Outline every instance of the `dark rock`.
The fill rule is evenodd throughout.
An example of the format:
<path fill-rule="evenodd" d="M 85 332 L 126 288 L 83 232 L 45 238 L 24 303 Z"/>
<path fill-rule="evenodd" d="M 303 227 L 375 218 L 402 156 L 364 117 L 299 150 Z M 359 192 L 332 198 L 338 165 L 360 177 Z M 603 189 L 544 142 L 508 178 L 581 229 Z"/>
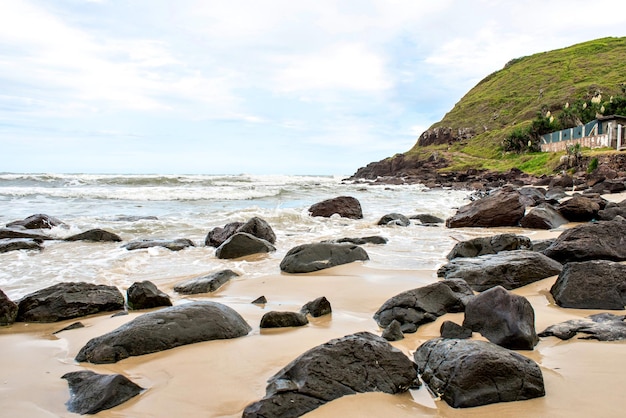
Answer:
<path fill-rule="evenodd" d="M 14 302 L 10 300 L 2 290 L 0 290 L 0 326 L 9 325 L 14 323 L 17 317 L 18 311 L 18 305 Z"/>
<path fill-rule="evenodd" d="M 217 227 L 210 231 L 205 239 L 205 246 L 211 246 L 216 248 L 218 247 L 229 238 L 236 233 L 239 228 L 245 224 L 242 222 L 235 222 L 227 224 L 223 227 Z"/>
<path fill-rule="evenodd" d="M 130 251 L 140 249 L 145 249 L 155 247 L 163 247 L 169 250 L 174 251 L 178 251 L 182 250 L 186 248 L 196 246 L 191 240 L 184 238 L 178 238 L 180 239 L 168 240 L 139 240 L 130 242 L 122 246 L 124 248 Z"/>
<path fill-rule="evenodd" d="M 19 250 L 37 250 L 39 251 L 43 249 L 43 246 L 41 245 L 42 241 L 38 239 L 24 238 L 5 238 L 0 240 L 0 253 Z"/>
<path fill-rule="evenodd" d="M 267 241 L 273 245 L 276 241 L 276 236 L 273 230 L 269 224 L 264 220 L 257 217 L 253 217 L 240 227 L 237 229 L 236 233 L 247 233 L 261 239 Z"/>
<path fill-rule="evenodd" d="M 111 332 L 92 339 L 80 350 L 75 359 L 79 362 L 89 362 L 98 364 L 113 363 L 131 356 L 137 356 L 161 351 L 188 344 L 211 340 L 237 338 L 248 334 L 252 329 L 241 316 L 231 308 L 225 305 L 210 301 L 198 301 L 165 308 L 141 315 Z"/>
<path fill-rule="evenodd" d="M 559 306 L 567 308 L 590 309 L 611 309 L 622 310 L 626 305 L 626 265 L 612 261 L 602 260 L 592 260 L 581 262 L 571 262 L 566 264 L 550 291 Z"/>
<path fill-rule="evenodd" d="M 561 271 L 562 265 L 540 253 L 526 250 L 505 251 L 497 254 L 489 254 L 473 258 L 457 258 L 439 268 L 437 273 L 439 277 L 449 278 L 459 278 L 464 280 L 476 291 L 480 292 L 491 288 L 500 285 L 509 290 L 514 289 L 557 274 Z"/>
<path fill-rule="evenodd" d="M 46 240 L 52 240 L 55 238 L 42 234 L 43 233 L 32 232 L 25 230 L 18 230 L 14 229 L 0 228 L 0 239 L 31 239 L 42 242 Z"/>
<path fill-rule="evenodd" d="M 521 196 L 521 201 L 524 206 L 528 207 L 532 207 L 536 206 L 545 202 L 546 190 L 542 188 L 536 187 L 523 187 L 518 190 Z"/>
<path fill-rule="evenodd" d="M 418 220 L 423 224 L 436 224 L 443 223 L 446 221 L 445 220 L 436 216 L 428 214 L 416 214 L 418 215 L 413 215 L 408 218 Z"/>
<path fill-rule="evenodd" d="M 544 337 L 554 336 L 563 340 L 567 340 L 572 338 L 578 333 L 585 334 L 579 339 L 592 339 L 602 341 L 614 341 L 626 339 L 626 315 L 616 315 L 609 313 L 599 313 L 583 319 L 574 319 L 550 326 L 538 335 Z"/>
<path fill-rule="evenodd" d="M 481 334 L 491 342 L 509 349 L 520 350 L 532 350 L 539 340 L 535 330 L 535 320 L 534 309 L 526 298 L 509 292 L 501 286 L 496 286 L 474 297 L 466 306 L 463 326 Z"/>
<path fill-rule="evenodd" d="M 300 312 L 305 315 L 309 314 L 313 317 L 318 317 L 332 313 L 331 303 L 323 296 L 307 303 L 301 308 Z"/>
<path fill-rule="evenodd" d="M 299 327 L 309 324 L 305 314 L 294 312 L 287 312 L 271 311 L 264 314 L 260 322 L 260 328 L 271 328 L 294 327 Z"/>
<path fill-rule="evenodd" d="M 589 198 L 576 194 L 571 198 L 561 203 L 557 208 L 557 210 L 563 217 L 572 222 L 586 222 L 596 218 L 600 209 L 600 205 Z"/>
<path fill-rule="evenodd" d="M 569 188 L 570 190 L 574 185 L 574 181 L 572 176 L 568 175 L 562 175 L 560 176 L 556 176 L 552 178 L 549 184 L 549 189 L 551 189 L 555 187 L 560 187 L 565 189 Z"/>
<path fill-rule="evenodd" d="M 438 317 L 449 312 L 462 312 L 465 308 L 466 297 L 474 295 L 471 289 L 465 283 L 465 290 L 455 291 L 443 281 L 403 292 L 387 300 L 374 314 L 374 318 L 381 328 L 387 328 L 393 320 L 397 320 L 401 326 L 401 330 L 405 333 L 414 333 L 420 325 L 434 321 Z M 450 282 L 451 286 L 460 282 Z"/>
<path fill-rule="evenodd" d="M 267 300 L 265 296 L 261 296 L 250 303 L 255 304 L 260 304 L 258 305 L 266 304 L 267 302 Z"/>
<path fill-rule="evenodd" d="M 398 341 L 404 339 L 404 336 L 402 331 L 400 322 L 394 319 L 383 331 L 381 337 L 388 341 Z"/>
<path fill-rule="evenodd" d="M 79 321 L 80 322 L 75 322 L 61 329 L 54 332 L 53 333 L 53 334 L 57 334 L 62 332 L 71 330 L 76 329 L 84 328 L 85 327 L 83 323 Z"/>
<path fill-rule="evenodd" d="M 410 219 L 405 216 L 401 214 L 397 213 L 391 213 L 385 215 L 378 221 L 377 225 L 384 225 L 388 226 L 390 225 L 401 226 L 405 227 L 410 225 Z"/>
<path fill-rule="evenodd" d="M 331 217 L 332 215 L 337 214 L 342 217 L 353 219 L 362 219 L 363 217 L 362 209 L 360 203 L 356 198 L 348 196 L 341 196 L 334 198 L 325 200 L 313 205 L 309 208 L 310 215 L 316 217 Z"/>
<path fill-rule="evenodd" d="M 270 242 L 247 233 L 239 232 L 229 238 L 216 249 L 215 257 L 222 259 L 232 259 L 260 253 L 267 253 L 275 251 L 276 249 Z"/>
<path fill-rule="evenodd" d="M 127 401 L 140 393 L 143 389 L 121 374 L 108 375 L 98 374 L 92 371 L 80 371 L 67 373 L 62 376 L 68 383 L 70 391 L 70 400 L 66 403 L 68 411 L 79 414 L 95 414 L 101 411 L 112 408 Z"/>
<path fill-rule="evenodd" d="M 518 191 L 507 188 L 503 188 L 488 196 L 473 202 L 458 209 L 457 213 L 446 220 L 446 226 L 450 228 L 471 227 L 486 227 L 517 226 L 524 215 L 525 208 L 520 199 L 521 195 Z"/>
<path fill-rule="evenodd" d="M 165 306 L 172 306 L 172 303 L 168 295 L 161 291 L 150 281 L 134 282 L 127 290 L 127 301 L 129 308 L 134 310 L 147 309 Z"/>
<path fill-rule="evenodd" d="M 154 216 L 140 216 L 126 215 L 122 215 L 114 218 L 111 220 L 118 222 L 135 222 L 147 220 L 158 220 L 158 217 Z"/>
<path fill-rule="evenodd" d="M 558 201 L 568 196 L 564 189 L 561 187 L 553 187 L 548 189 L 544 198 L 548 201 Z"/>
<path fill-rule="evenodd" d="M 389 241 L 385 238 L 380 236 L 365 236 L 367 237 L 347 238 L 349 237 L 334 240 L 330 240 L 322 241 L 324 243 L 332 243 L 337 244 L 348 243 L 358 245 L 374 244 L 378 245 L 382 245 L 387 243 Z"/>
<path fill-rule="evenodd" d="M 174 291 L 175 291 L 181 294 L 194 294 L 214 292 L 234 277 L 238 277 L 240 275 L 229 269 L 225 269 L 211 274 L 195 278 L 179 283 L 174 286 Z"/>
<path fill-rule="evenodd" d="M 527 237 L 508 233 L 495 235 L 490 237 L 479 237 L 465 241 L 458 242 L 447 256 L 447 260 L 463 257 L 474 257 L 487 254 L 494 254 L 503 251 L 509 251 L 523 249 L 530 249 L 532 245 L 531 240 Z"/>
<path fill-rule="evenodd" d="M 92 229 L 82 233 L 76 234 L 69 237 L 65 238 L 65 241 L 82 241 L 105 242 L 121 242 L 122 240 L 118 235 L 101 229 Z"/>
<path fill-rule="evenodd" d="M 299 417 L 325 403 L 346 395 L 376 391 L 392 394 L 406 392 L 409 388 L 417 386 L 419 381 L 413 364 L 409 358 L 382 338 L 366 332 L 362 332 L 329 341 L 306 352 L 297 358 L 268 380 L 265 398 L 247 406 L 243 413 L 243 418 L 264 417 L 292 418 Z"/>
<path fill-rule="evenodd" d="M 626 207 L 615 204 L 613 205 L 608 205 L 602 210 L 598 211 L 598 220 L 606 220 L 606 221 L 615 219 L 617 216 L 621 216 L 622 218 L 626 218 Z"/>
<path fill-rule="evenodd" d="M 621 261 L 626 260 L 626 220 L 618 217 L 611 221 L 601 221 L 593 223 L 586 223 L 566 230 L 557 237 L 553 244 L 543 251 L 545 255 L 562 263 L 574 261 L 581 261 L 597 259 L 603 259 L 615 261 Z"/>
<path fill-rule="evenodd" d="M 50 229 L 56 226 L 64 225 L 64 223 L 58 219 L 45 214 L 34 214 L 22 220 L 11 222 L 5 225 L 7 228 L 11 228 L 20 227 L 26 229 Z"/>
<path fill-rule="evenodd" d="M 531 209 L 520 221 L 520 225 L 524 228 L 535 229 L 554 229 L 569 222 L 569 221 L 562 216 L 555 208 L 548 204 L 541 204 Z"/>
<path fill-rule="evenodd" d="M 17 320 L 25 322 L 54 322 L 94 314 L 119 310 L 124 308 L 124 298 L 121 292 L 114 286 L 99 285 L 82 282 L 68 282 L 54 285 L 27 295 L 18 301 L 19 310 Z"/>
<path fill-rule="evenodd" d="M 293 248 L 287 252 L 280 264 L 281 271 L 288 273 L 307 273 L 357 261 L 364 261 L 369 260 L 369 256 L 365 250 L 357 245 L 347 244 L 314 243 L 300 245 Z"/>
<path fill-rule="evenodd" d="M 414 354 L 414 358 L 422 378 L 432 392 L 454 408 L 472 407 L 501 402 L 521 401 L 544 396 L 545 392 L 542 373 L 538 365 L 532 360 L 515 352 L 485 341 L 437 338 L 426 342 L 420 346 Z"/>
<path fill-rule="evenodd" d="M 543 239 L 545 240 L 540 240 L 532 241 L 532 251 L 538 252 L 542 252 L 547 248 L 554 243 L 555 239 Z"/>
<path fill-rule="evenodd" d="M 591 193 L 606 194 L 618 193 L 622 192 L 626 190 L 626 186 L 623 181 L 613 180 L 604 180 L 604 181 L 597 183 L 587 190 Z"/>
<path fill-rule="evenodd" d="M 472 329 L 459 325 L 451 321 L 444 321 L 440 328 L 440 333 L 442 338 L 453 339 L 467 339 L 472 337 Z"/>

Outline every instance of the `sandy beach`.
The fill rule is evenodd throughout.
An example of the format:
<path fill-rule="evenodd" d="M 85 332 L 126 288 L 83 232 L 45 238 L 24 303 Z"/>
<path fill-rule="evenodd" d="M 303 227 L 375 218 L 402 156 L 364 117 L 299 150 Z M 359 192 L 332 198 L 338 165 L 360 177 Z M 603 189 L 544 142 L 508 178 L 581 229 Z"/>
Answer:
<path fill-rule="evenodd" d="M 264 395 L 266 380 L 293 359 L 308 349 L 332 339 L 360 331 L 381 332 L 371 316 L 385 300 L 398 293 L 438 280 L 434 271 L 400 271 L 371 269 L 364 263 L 354 263 L 314 273 L 301 275 L 276 274 L 253 279 L 237 278 L 215 293 L 189 299 L 209 299 L 227 304 L 237 310 L 254 329 L 248 336 L 232 340 L 204 342 L 153 354 L 130 358 L 111 365 L 77 364 L 73 359 L 80 348 L 91 338 L 112 330 L 144 312 L 133 312 L 126 316 L 101 315 L 80 319 L 85 328 L 52 334 L 75 321 L 46 324 L 18 324 L 0 329 L 0 369 L 2 373 L 0 399 L 3 415 L 15 417 L 77 416 L 64 409 L 69 393 L 66 382 L 60 378 L 64 373 L 85 368 L 101 373 L 121 373 L 148 390 L 126 403 L 97 415 L 104 417 L 163 417 L 178 416 L 239 417 L 245 406 Z M 548 393 L 544 398 L 465 409 L 455 409 L 432 399 L 425 388 L 400 395 L 372 393 L 349 396 L 329 403 L 306 415 L 310 417 L 413 417 L 417 416 L 450 417 L 518 417 L 522 416 L 545 417 L 622 416 L 622 390 L 626 368 L 625 344 L 579 340 L 561 341 L 554 337 L 543 338 L 533 351 L 520 351 L 540 364 Z M 600 311 L 565 309 L 555 306 L 548 292 L 556 277 L 551 277 L 514 291 L 530 300 L 535 310 L 537 331 L 558 322 L 587 316 Z M 269 310 L 297 311 L 305 302 L 325 295 L 333 307 L 333 314 L 312 320 L 307 327 L 260 331 L 258 324 L 262 315 Z M 462 323 L 463 314 L 449 314 L 392 344 L 409 355 L 424 341 L 438 336 L 441 322 L 447 320 Z M 174 282 L 157 281 L 162 290 L 171 294 Z M 264 294 L 269 301 L 264 307 L 249 302 Z M 533 233 L 533 239 L 555 236 L 557 232 Z"/>

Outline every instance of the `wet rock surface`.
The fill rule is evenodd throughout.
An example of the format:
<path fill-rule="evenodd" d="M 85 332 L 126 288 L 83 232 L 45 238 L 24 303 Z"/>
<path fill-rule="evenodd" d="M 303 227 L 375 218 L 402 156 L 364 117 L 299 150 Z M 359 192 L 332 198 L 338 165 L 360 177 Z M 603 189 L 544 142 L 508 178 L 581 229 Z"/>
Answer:
<path fill-rule="evenodd" d="M 357 261 L 365 261 L 370 259 L 367 253 L 361 246 L 349 244 L 314 243 L 300 245 L 293 248 L 287 252 L 280 264 L 281 271 L 288 273 L 308 273 Z"/>
<path fill-rule="evenodd" d="M 174 291 L 175 291 L 181 294 L 194 294 L 214 292 L 233 278 L 240 275 L 229 269 L 225 269 L 217 272 L 195 278 L 179 283 L 174 286 Z"/>
<path fill-rule="evenodd" d="M 144 389 L 120 374 L 107 375 L 101 374 L 97 374 L 91 371 L 78 371 L 67 373 L 61 377 L 68 382 L 70 393 L 70 398 L 66 404 L 69 411 L 78 414 L 95 414 L 101 411 L 109 409 L 125 402 L 141 393 Z"/>
<path fill-rule="evenodd" d="M 576 319 L 567 321 L 547 327 L 547 328 L 538 335 L 544 337 L 554 336 L 563 340 L 568 340 L 579 334 L 583 334 L 578 339 L 592 339 L 602 341 L 614 341 L 626 339 L 626 315 L 616 315 L 609 313 L 599 313 L 583 319 Z"/>

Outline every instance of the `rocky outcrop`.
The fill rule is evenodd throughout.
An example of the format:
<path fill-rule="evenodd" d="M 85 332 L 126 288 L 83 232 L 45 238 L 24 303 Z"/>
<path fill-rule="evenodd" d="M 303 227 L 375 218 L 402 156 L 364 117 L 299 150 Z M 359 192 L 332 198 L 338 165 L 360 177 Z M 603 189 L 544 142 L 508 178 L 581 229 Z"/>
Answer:
<path fill-rule="evenodd" d="M 99 229 L 92 229 L 82 233 L 76 234 L 69 237 L 65 238 L 65 241 L 81 241 L 104 242 L 121 242 L 122 240 L 120 236 L 114 233 L 105 230 Z"/>
<path fill-rule="evenodd" d="M 437 338 L 422 344 L 413 355 L 422 378 L 432 392 L 454 408 L 472 407 L 501 402 L 521 401 L 544 396 L 545 391 L 542 373 L 538 365 L 532 360 L 515 352 L 485 341 Z"/>
<path fill-rule="evenodd" d="M 272 328 L 295 327 L 305 326 L 309 322 L 305 315 L 301 313 L 285 311 L 270 311 L 263 315 L 260 322 L 260 328 Z"/>
<path fill-rule="evenodd" d="M 454 129 L 450 127 L 438 127 L 427 130 L 421 134 L 417 141 L 417 145 L 422 147 L 432 145 L 452 144 L 461 140 L 468 140 L 474 137 L 476 133 L 473 128 L 462 128 Z"/>
<path fill-rule="evenodd" d="M 520 200 L 521 196 L 519 192 L 510 188 L 503 188 L 490 195 L 459 208 L 456 214 L 446 220 L 446 226 L 450 228 L 473 227 L 488 227 L 517 226 L 523 217 L 526 209 Z"/>
<path fill-rule="evenodd" d="M 62 221 L 54 217 L 44 214 L 34 214 L 22 220 L 11 222 L 5 225 L 8 228 L 38 229 L 50 229 L 54 227 L 64 225 Z"/>
<path fill-rule="evenodd" d="M 168 295 L 158 289 L 155 284 L 149 281 L 134 282 L 127 290 L 127 301 L 129 308 L 134 310 L 147 309 L 165 306 L 172 306 L 172 303 Z"/>
<path fill-rule="evenodd" d="M 485 291 L 471 299 L 466 306 L 463 326 L 481 334 L 491 342 L 503 347 L 516 350 L 532 350 L 539 340 L 535 328 L 535 317 L 533 307 L 526 298 L 511 293 L 501 286 L 497 286 Z"/>
<path fill-rule="evenodd" d="M 577 261 L 583 261 L 597 259 L 603 259 L 615 261 L 621 261 L 626 260 L 626 221 L 622 218 L 616 218 L 616 220 L 582 224 L 567 230 L 560 234 L 550 246 L 543 251 L 545 255 L 562 263 Z"/>
<path fill-rule="evenodd" d="M 345 218 L 354 219 L 363 219 L 363 214 L 360 202 L 356 198 L 349 196 L 340 196 L 335 198 L 325 200 L 312 205 L 309 209 L 310 215 L 316 217 L 330 217 L 335 214 Z"/>
<path fill-rule="evenodd" d="M 245 232 L 238 232 L 230 237 L 217 248 L 215 254 L 218 259 L 233 259 L 254 254 L 267 253 L 276 251 L 276 248 L 268 241 Z"/>
<path fill-rule="evenodd" d="M 231 308 L 225 305 L 210 301 L 197 301 L 166 308 L 144 314 L 108 333 L 90 340 L 80 350 L 75 359 L 79 362 L 87 362 L 99 364 L 106 363 L 113 363 L 132 356 L 137 356 L 161 351 L 188 344 L 210 340 L 235 338 L 247 335 L 252 329 L 241 316 Z"/>
<path fill-rule="evenodd" d="M 514 234 L 506 233 L 496 235 L 489 237 L 479 237 L 465 241 L 459 242 L 456 244 L 447 256 L 448 260 L 464 257 L 475 257 L 487 254 L 495 254 L 501 251 L 509 251 L 523 249 L 531 249 L 533 245 L 529 237 Z"/>
<path fill-rule="evenodd" d="M 405 227 L 410 225 L 410 219 L 404 215 L 397 213 L 391 213 L 385 215 L 378 221 L 377 225 L 392 226 L 401 226 Z"/>
<path fill-rule="evenodd" d="M 626 265 L 620 263 L 604 260 L 593 260 L 581 262 L 566 263 L 550 291 L 558 305 L 567 308 L 590 309 L 610 309 L 623 310 L 626 305 Z"/>
<path fill-rule="evenodd" d="M 543 203 L 535 207 L 534 207 L 521 219 L 520 224 L 523 228 L 534 229 L 546 229 L 544 230 L 554 229 L 569 222 L 569 221 L 562 216 L 554 207 L 545 203 Z"/>
<path fill-rule="evenodd" d="M 229 269 L 225 269 L 211 274 L 195 278 L 179 283 L 174 286 L 174 291 L 175 291 L 181 294 L 194 294 L 214 292 L 233 278 L 240 275 Z"/>
<path fill-rule="evenodd" d="M 18 311 L 18 305 L 14 302 L 10 300 L 4 292 L 0 289 L 0 326 L 9 325 L 14 323 L 17 317 Z"/>
<path fill-rule="evenodd" d="M 120 310 L 124 310 L 124 298 L 121 292 L 114 286 L 100 285 L 82 282 L 68 282 L 54 285 L 27 295 L 18 301 L 18 314 L 17 321 L 28 322 L 54 322 L 93 314 Z"/>
<path fill-rule="evenodd" d="M 387 300 L 374 314 L 374 318 L 380 327 L 387 328 L 395 319 L 400 323 L 401 329 L 404 333 L 414 333 L 421 325 L 434 321 L 438 317 L 446 313 L 464 311 L 466 302 L 473 297 L 473 293 L 467 284 L 461 281 L 451 281 L 436 282 L 429 285 L 403 292 Z"/>
<path fill-rule="evenodd" d="M 305 315 L 309 314 L 313 317 L 318 317 L 326 315 L 332 313 L 332 308 L 330 302 L 325 298 L 327 297 L 322 296 L 312 301 L 308 302 L 301 308 L 300 312 Z"/>
<path fill-rule="evenodd" d="M 443 277 L 447 279 L 456 278 L 465 280 L 475 291 L 481 292 L 496 286 L 501 286 L 509 290 L 514 289 L 557 274 L 561 271 L 562 265 L 540 253 L 527 250 L 513 250 L 471 258 L 456 258 L 439 268 L 437 273 L 439 277 Z"/>
<path fill-rule="evenodd" d="M 347 244 L 314 243 L 300 245 L 293 248 L 287 252 L 280 264 L 281 271 L 288 273 L 308 273 L 357 261 L 364 261 L 369 260 L 369 256 L 365 250 L 357 245 Z"/>
<path fill-rule="evenodd" d="M 180 239 L 168 240 L 163 239 L 153 240 L 139 240 L 130 242 L 122 246 L 124 248 L 130 251 L 140 249 L 145 249 L 155 247 L 162 247 L 172 251 L 178 251 L 182 250 L 186 248 L 195 246 L 195 244 L 190 240 L 186 238 L 178 238 Z"/>
<path fill-rule="evenodd" d="M 92 371 L 77 371 L 64 374 L 61 378 L 67 380 L 70 391 L 70 398 L 66 404 L 69 412 L 80 414 L 95 414 L 101 411 L 109 409 L 125 402 L 141 393 L 144 389 L 139 386 L 124 376 L 119 374 L 110 375 L 98 374 Z"/>
<path fill-rule="evenodd" d="M 375 391 L 393 394 L 405 392 L 410 388 L 418 385 L 418 380 L 414 365 L 401 351 L 393 347 L 382 338 L 366 332 L 362 332 L 329 341 L 314 348 L 301 355 L 268 380 L 265 398 L 247 406 L 243 413 L 243 418 L 279 417 L 286 418 L 299 417 L 328 402 L 343 396 Z"/>
<path fill-rule="evenodd" d="M 616 315 L 609 313 L 600 313 L 581 319 L 574 319 L 550 326 L 538 335 L 544 337 L 554 336 L 563 340 L 567 340 L 572 338 L 579 333 L 584 335 L 579 339 L 592 339 L 602 341 L 614 341 L 626 339 L 626 315 Z"/>
<path fill-rule="evenodd" d="M 19 250 L 35 250 L 39 251 L 43 249 L 42 241 L 38 239 L 22 238 L 5 238 L 0 240 L 0 253 Z"/>

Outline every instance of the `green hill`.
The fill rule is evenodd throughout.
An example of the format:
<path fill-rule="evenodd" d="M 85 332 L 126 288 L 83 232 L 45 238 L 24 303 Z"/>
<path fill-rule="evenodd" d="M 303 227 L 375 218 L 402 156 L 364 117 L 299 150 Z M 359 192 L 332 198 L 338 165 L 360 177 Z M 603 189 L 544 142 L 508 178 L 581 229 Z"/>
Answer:
<path fill-rule="evenodd" d="M 443 170 L 460 170 L 469 168 L 486 169 L 501 171 L 516 167 L 533 174 L 545 174 L 556 166 L 559 155 L 549 154 L 520 155 L 503 152 L 502 141 L 516 129 L 528 127 L 541 111 L 545 115 L 547 111 L 556 116 L 570 103 L 590 100 L 601 95 L 603 101 L 613 96 L 623 96 L 626 92 L 626 73 L 624 66 L 626 59 L 626 38 L 603 38 L 561 49 L 514 59 L 507 63 L 504 68 L 487 76 L 473 88 L 439 121 L 422 134 L 413 148 L 404 154 L 405 159 L 419 160 L 435 154 L 444 158 L 449 166 Z"/>

